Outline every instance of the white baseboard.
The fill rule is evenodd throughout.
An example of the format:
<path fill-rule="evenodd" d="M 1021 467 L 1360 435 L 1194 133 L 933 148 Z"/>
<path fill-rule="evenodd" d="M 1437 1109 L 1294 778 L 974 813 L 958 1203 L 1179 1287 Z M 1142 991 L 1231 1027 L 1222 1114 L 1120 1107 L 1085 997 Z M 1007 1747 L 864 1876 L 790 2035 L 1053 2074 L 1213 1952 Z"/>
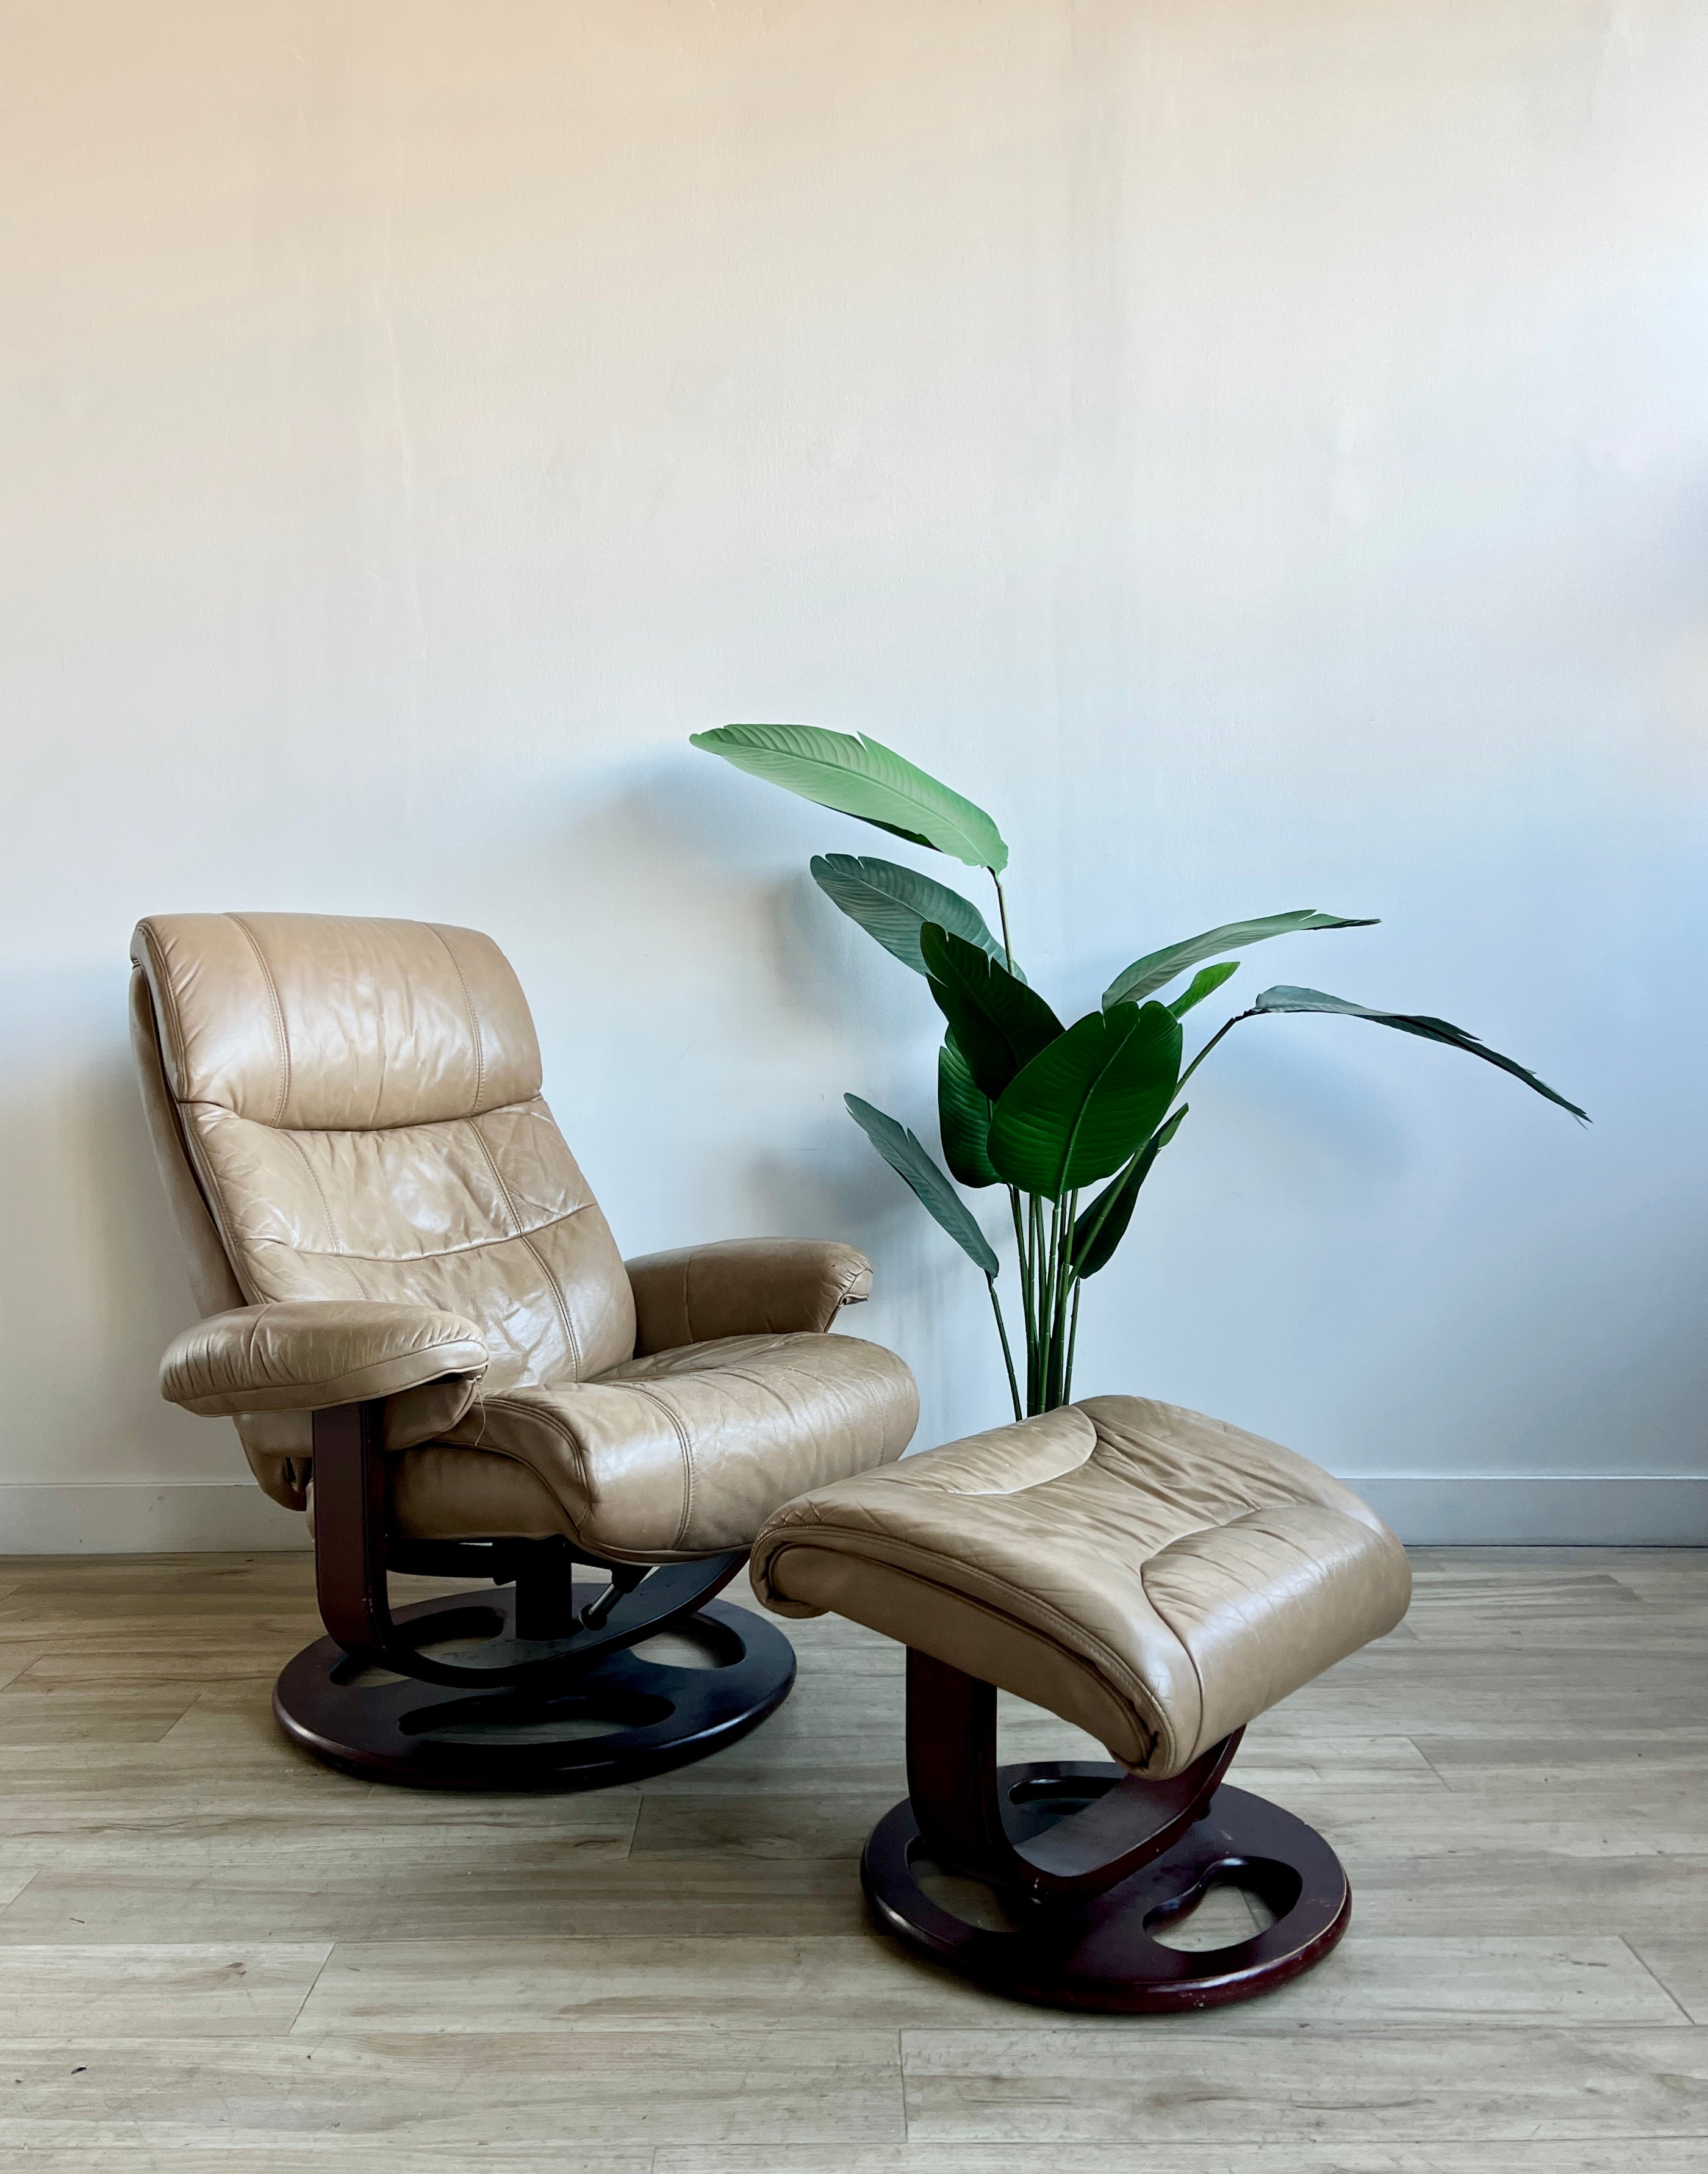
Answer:
<path fill-rule="evenodd" d="M 289 1550 L 309 1546 L 305 1518 L 273 1502 L 252 1480 L 225 1481 L 105 1481 L 0 1484 L 0 1555 Z"/>
<path fill-rule="evenodd" d="M 1347 1480 L 1409 1544 L 1708 1546 L 1708 1475 L 1354 1475 Z M 0 1484 L 0 1555 L 301 1549 L 309 1544 L 305 1518 L 274 1504 L 247 1479 L 209 1482 L 142 1481 Z"/>
<path fill-rule="evenodd" d="M 1352 1475 L 1345 1479 L 1409 1544 L 1708 1546 L 1708 1474 L 1605 1474 Z"/>

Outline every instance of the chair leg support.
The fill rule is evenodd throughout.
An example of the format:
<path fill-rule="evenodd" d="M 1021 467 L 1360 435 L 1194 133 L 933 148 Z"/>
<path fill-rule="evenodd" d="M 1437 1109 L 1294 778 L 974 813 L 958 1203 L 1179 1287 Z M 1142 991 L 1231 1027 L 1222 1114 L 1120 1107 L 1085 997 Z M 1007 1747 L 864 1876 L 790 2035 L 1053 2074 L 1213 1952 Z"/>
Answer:
<path fill-rule="evenodd" d="M 913 1947 L 997 1992 L 1053 2006 L 1123 2012 L 1154 2012 L 1216 2006 L 1272 1989 L 1322 1959 L 1343 1935 L 1349 1917 L 1350 1895 L 1339 1863 L 1322 1837 L 1278 1808 L 1222 1783 L 1240 1737 L 1235 1733 L 1173 1779 L 1149 1782 L 1108 1763 L 1044 1762 L 997 1767 L 995 1693 L 992 1686 L 911 1649 L 908 1654 L 908 1800 L 893 1809 L 869 1837 L 862 1863 L 862 1883 L 879 1923 Z M 1235 1885 L 1258 1896 L 1274 1919 L 1266 1928 L 1219 1949 L 1190 1953 L 1154 1937 L 1219 1885 Z M 1006 1930 L 959 1916 L 940 1898 L 943 1874 L 984 1881 L 1008 1919 Z"/>
<path fill-rule="evenodd" d="M 1203 1815 L 1240 1741 L 1240 1731 L 1223 1740 L 1179 1776 L 1157 1783 L 1129 1775 L 1027 1844 L 1015 1841 L 1005 1823 L 997 1760 L 995 1687 L 910 1647 L 907 1658 L 907 1766 L 911 1799 L 927 1852 L 979 1877 L 1041 1897 L 1061 1899 L 1102 1893 L 1165 1852 Z"/>
<path fill-rule="evenodd" d="M 613 1566 L 608 1587 L 573 1582 L 574 1550 L 505 1545 L 505 1556 L 518 1566 L 516 1587 L 449 1595 L 392 1612 L 388 1595 L 387 1505 L 381 1405 L 372 1403 L 314 1414 L 316 1587 L 329 1636 L 295 1657 L 275 1685 L 273 1712 L 288 1737 L 317 1757 L 367 1777 L 447 1789 L 586 1788 L 634 1779 L 701 1756 L 758 1723 L 786 1697 L 796 1670 L 792 1647 L 768 1622 L 714 1598 L 744 1565 L 745 1551 L 656 1568 Z M 629 1650 L 669 1629 L 681 1631 L 698 1651 L 699 1665 L 667 1664 Z"/>

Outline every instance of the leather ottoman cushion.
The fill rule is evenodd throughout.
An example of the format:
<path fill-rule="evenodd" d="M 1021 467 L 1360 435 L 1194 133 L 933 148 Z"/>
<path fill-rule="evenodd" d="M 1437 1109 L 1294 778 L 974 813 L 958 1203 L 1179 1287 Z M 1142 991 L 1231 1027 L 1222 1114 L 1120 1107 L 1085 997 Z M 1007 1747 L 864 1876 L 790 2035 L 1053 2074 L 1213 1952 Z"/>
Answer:
<path fill-rule="evenodd" d="M 832 1609 L 1049 1709 L 1089 1731 L 1129 1770 L 1164 1778 L 1403 1618 L 1411 1593 L 1408 1565 L 1395 1536 L 1354 1494 L 1311 1463 L 1264 1439 L 1181 1408 L 1131 1397 L 1100 1397 L 831 1484 L 787 1504 L 770 1518 L 754 1548 L 751 1575 L 758 1598 L 777 1614 L 806 1616 Z"/>

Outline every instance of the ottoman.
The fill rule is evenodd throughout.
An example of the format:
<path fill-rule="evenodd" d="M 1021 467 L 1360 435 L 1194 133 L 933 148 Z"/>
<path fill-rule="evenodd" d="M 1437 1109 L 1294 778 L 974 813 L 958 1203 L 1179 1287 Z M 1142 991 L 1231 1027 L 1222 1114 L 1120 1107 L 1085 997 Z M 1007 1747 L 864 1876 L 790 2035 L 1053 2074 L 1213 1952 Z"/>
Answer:
<path fill-rule="evenodd" d="M 1357 1496 L 1316 1467 L 1278 1446 L 1200 1414 L 1138 1397 L 1100 1397 L 971 1437 L 798 1496 L 770 1518 L 752 1553 L 752 1582 L 762 1603 L 783 1616 L 836 1611 L 906 1645 L 908 1799 L 882 1820 L 867 1844 L 862 1877 L 879 1921 L 912 1945 L 1000 1992 L 1055 2005 L 1133 2012 L 1206 2007 L 1264 1992 L 1321 1960 L 1346 1929 L 1351 1900 L 1343 1868 L 1322 1837 L 1285 1812 L 1222 1782 L 1246 1724 L 1338 1661 L 1398 1624 L 1410 1598 L 1409 1566 L 1394 1535 Z M 1049 1709 L 1097 1737 L 1117 1761 L 996 1765 L 996 1689 Z M 1223 1882 L 1259 1895 L 1274 1922 L 1225 1948 L 1188 1953 L 1152 1937 Z M 996 1889 L 1001 1923 L 959 1917 L 940 1899 L 945 1873 Z"/>

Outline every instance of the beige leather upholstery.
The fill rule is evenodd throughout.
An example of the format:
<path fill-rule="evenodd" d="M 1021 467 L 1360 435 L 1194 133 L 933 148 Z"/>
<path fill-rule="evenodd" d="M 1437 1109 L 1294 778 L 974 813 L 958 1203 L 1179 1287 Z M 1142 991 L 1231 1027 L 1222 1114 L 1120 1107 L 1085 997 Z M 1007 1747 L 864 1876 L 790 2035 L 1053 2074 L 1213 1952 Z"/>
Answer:
<path fill-rule="evenodd" d="M 651 1255 L 626 1263 L 638 1315 L 637 1353 L 655 1354 L 699 1341 L 761 1332 L 825 1331 L 831 1326 L 839 1308 L 867 1299 L 873 1281 L 870 1263 L 857 1249 L 842 1242 L 767 1239 L 720 1241 Z"/>
<path fill-rule="evenodd" d="M 1329 1474 L 1277 1445 L 1188 1410 L 1141 1398 L 1105 1396 L 839 1482 L 778 1510 L 755 1543 L 751 1576 L 760 1600 L 780 1614 L 839 1612 L 1060 1714 L 1095 1734 L 1128 1768 L 1160 1779 L 1179 1772 L 1213 1744 L 1401 1620 L 1409 1600 L 1409 1570 L 1402 1548 L 1376 1515 Z"/>
<path fill-rule="evenodd" d="M 781 1498 L 900 1455 L 916 1423 L 916 1401 L 892 1355 L 860 1339 L 809 1333 L 732 1337 L 639 1358 L 586 1382 L 514 1389 L 483 1398 L 443 1439 L 489 1454 L 496 1451 L 544 1485 L 576 1531 L 598 1531 L 601 1551 L 619 1560 L 668 1560 L 747 1545 Z M 413 1483 L 396 1497 L 401 1528 L 423 1539 L 441 1535 Z"/>
<path fill-rule="evenodd" d="M 245 1412 L 302 1411 L 386 1398 L 386 1446 L 399 1449 L 433 1438 L 463 1417 L 487 1369 L 486 1344 L 474 1325 L 454 1314 L 376 1301 L 316 1300 L 272 1303 L 215 1314 L 186 1332 L 170 1347 L 161 1364 L 161 1390 L 165 1398 L 203 1416 L 233 1416 Z"/>
<path fill-rule="evenodd" d="M 151 1131 L 204 1312 L 249 1317 L 195 1333 L 174 1355 L 164 1390 L 195 1409 L 233 1412 L 256 1474 L 277 1500 L 305 1506 L 313 1409 L 366 1381 L 397 1383 L 386 1440 L 401 1456 L 393 1495 L 403 1529 L 468 1537 L 546 1529 L 620 1560 L 668 1560 L 746 1544 L 771 1507 L 794 1492 L 900 1455 L 916 1421 L 916 1393 L 903 1362 L 871 1345 L 822 1334 L 839 1305 L 864 1295 L 870 1269 L 852 1249 L 777 1240 L 694 1248 L 624 1266 L 601 1212 L 542 1098 L 538 1043 L 516 976 L 489 938 L 439 924 L 316 916 L 189 914 L 144 920 L 133 939 L 132 1025 Z M 446 1361 L 435 1376 L 417 1377 L 435 1353 Z"/>

